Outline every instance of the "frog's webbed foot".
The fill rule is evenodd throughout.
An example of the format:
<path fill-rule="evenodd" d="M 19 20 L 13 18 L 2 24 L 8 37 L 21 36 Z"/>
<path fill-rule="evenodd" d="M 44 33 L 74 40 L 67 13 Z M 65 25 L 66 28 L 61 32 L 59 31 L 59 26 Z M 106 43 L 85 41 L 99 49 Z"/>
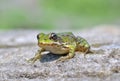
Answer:
<path fill-rule="evenodd" d="M 38 51 L 33 58 L 27 59 L 26 58 L 27 62 L 31 63 L 35 63 L 37 60 L 41 58 L 41 50 L 38 50 Z"/>
<path fill-rule="evenodd" d="M 63 56 L 59 58 L 56 62 L 64 62 L 64 61 L 69 59 L 68 56 Z"/>
<path fill-rule="evenodd" d="M 30 63 L 34 64 L 37 59 L 33 58 L 29 58 L 31 59 L 26 59 L 27 62 Z"/>

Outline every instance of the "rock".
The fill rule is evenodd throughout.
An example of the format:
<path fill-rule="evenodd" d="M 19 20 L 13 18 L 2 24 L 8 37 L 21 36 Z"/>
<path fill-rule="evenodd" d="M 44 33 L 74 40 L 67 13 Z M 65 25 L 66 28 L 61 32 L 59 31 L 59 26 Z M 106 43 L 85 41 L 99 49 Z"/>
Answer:
<path fill-rule="evenodd" d="M 120 31 L 119 27 L 97 27 L 92 29 L 79 31 L 74 31 L 75 35 L 79 35 L 87 39 L 91 46 L 91 50 L 95 53 L 93 54 L 88 54 L 84 57 L 83 53 L 76 52 L 76 53 L 75 57 L 71 59 L 64 62 L 59 62 L 57 63 L 55 62 L 60 56 L 52 54 L 44 54 L 41 60 L 36 62 L 37 63 L 31 64 L 27 63 L 25 59 L 33 57 L 35 53 L 39 47 L 37 45 L 36 35 L 42 31 L 34 30 L 17 30 L 17 33 L 16 30 L 4 32 L 0 32 L 0 80 L 3 81 L 119 81 L 120 79 Z"/>

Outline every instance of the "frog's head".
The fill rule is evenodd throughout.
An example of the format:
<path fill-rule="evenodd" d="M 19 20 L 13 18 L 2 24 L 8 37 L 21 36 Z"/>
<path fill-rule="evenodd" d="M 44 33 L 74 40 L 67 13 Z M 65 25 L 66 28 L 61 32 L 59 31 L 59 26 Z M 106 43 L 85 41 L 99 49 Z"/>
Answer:
<path fill-rule="evenodd" d="M 43 33 L 39 33 L 37 36 L 38 42 L 38 44 L 52 44 L 57 42 L 58 37 L 56 33 L 51 33 L 47 34 Z"/>

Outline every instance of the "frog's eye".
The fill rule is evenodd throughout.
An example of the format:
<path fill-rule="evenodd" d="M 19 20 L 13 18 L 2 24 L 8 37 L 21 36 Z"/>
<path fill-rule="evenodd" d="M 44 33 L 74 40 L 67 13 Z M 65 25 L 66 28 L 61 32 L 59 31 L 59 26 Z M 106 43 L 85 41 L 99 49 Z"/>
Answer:
<path fill-rule="evenodd" d="M 49 38 L 55 40 L 57 39 L 57 35 L 55 33 L 51 33 Z"/>

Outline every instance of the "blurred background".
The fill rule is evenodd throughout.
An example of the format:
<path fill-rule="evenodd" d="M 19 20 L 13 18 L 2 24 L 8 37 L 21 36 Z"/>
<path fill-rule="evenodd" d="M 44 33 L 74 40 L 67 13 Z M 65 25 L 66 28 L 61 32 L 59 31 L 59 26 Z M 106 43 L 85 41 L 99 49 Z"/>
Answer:
<path fill-rule="evenodd" d="M 61 29 L 76 29 L 89 28 L 100 25 L 106 24 L 111 25 L 111 24 L 120 25 L 120 0 L 0 0 L 0 28 L 1 30 L 18 29 L 40 29 L 44 30 Z"/>

